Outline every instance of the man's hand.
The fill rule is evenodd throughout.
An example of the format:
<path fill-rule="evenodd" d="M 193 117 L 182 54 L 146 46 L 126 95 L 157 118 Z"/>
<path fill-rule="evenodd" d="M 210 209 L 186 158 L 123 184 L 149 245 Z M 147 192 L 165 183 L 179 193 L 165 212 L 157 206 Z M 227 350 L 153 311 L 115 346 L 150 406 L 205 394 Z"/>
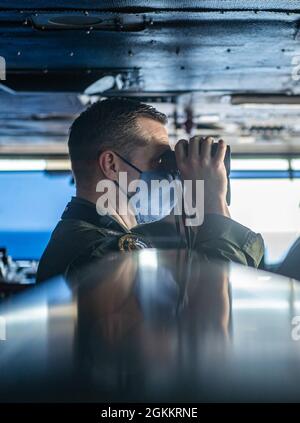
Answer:
<path fill-rule="evenodd" d="M 227 147 L 224 141 L 220 140 L 218 144 L 218 149 L 213 158 L 211 155 L 211 148 L 214 141 L 211 137 L 204 138 L 196 137 L 192 137 L 189 143 L 187 140 L 180 140 L 175 147 L 175 152 L 178 169 L 179 169 L 183 180 L 204 180 L 204 210 L 205 214 L 212 213 L 220 214 L 229 217 L 230 216 L 226 201 L 227 186 L 228 182 L 224 162 Z"/>

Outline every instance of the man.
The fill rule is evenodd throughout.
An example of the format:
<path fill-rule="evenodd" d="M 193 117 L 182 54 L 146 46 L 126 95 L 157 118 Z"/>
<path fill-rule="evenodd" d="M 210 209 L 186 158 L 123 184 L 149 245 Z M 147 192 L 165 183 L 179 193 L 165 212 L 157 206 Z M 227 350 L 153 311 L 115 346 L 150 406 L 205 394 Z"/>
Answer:
<path fill-rule="evenodd" d="M 116 98 L 94 103 L 76 119 L 71 128 L 68 145 L 72 168 L 76 184 L 76 195 L 67 206 L 40 261 L 37 276 L 38 282 L 66 272 L 70 266 L 79 265 L 92 259 L 101 257 L 111 251 L 128 251 L 133 249 L 162 246 L 161 240 L 171 240 L 164 245 L 170 248 L 179 245 L 172 242 L 176 226 L 166 222 L 168 219 L 142 225 L 154 219 L 147 219 L 130 207 L 128 214 L 120 213 L 121 204 L 110 205 L 110 215 L 100 215 L 98 206 L 99 198 L 98 182 L 109 180 L 120 192 L 119 175 L 126 173 L 128 182 L 154 174 L 160 165 L 161 155 L 170 149 L 166 124 L 166 116 L 150 106 L 136 101 Z M 230 219 L 228 208 L 226 203 L 227 179 L 224 161 L 226 146 L 223 140 L 219 141 L 218 151 L 212 159 L 211 148 L 213 142 L 211 138 L 201 139 L 195 137 L 188 142 L 180 139 L 175 148 L 176 160 L 182 180 L 204 180 L 204 221 L 202 225 L 194 227 L 188 231 L 193 238 L 192 248 L 206 256 L 224 259 L 258 267 L 263 254 L 263 242 L 261 236 Z M 180 247 L 188 248 L 183 240 Z"/>

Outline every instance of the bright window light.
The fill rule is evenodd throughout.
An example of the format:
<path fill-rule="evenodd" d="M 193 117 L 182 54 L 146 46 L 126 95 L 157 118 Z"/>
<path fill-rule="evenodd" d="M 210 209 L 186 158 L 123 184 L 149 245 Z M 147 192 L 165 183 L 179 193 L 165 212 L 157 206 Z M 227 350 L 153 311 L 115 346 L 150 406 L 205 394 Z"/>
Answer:
<path fill-rule="evenodd" d="M 0 171 L 29 171 L 33 170 L 38 171 L 45 170 L 46 168 L 46 161 L 44 160 L 26 160 L 12 159 L 14 160 L 8 159 L 4 159 L 0 160 Z"/>
<path fill-rule="evenodd" d="M 300 170 L 300 159 L 292 159 L 291 162 L 291 166 L 293 170 Z"/>
<path fill-rule="evenodd" d="M 232 218 L 242 224 L 263 235 L 266 247 L 266 254 L 265 258 L 268 263 L 277 263 L 283 259 L 293 242 L 297 239 L 300 234 L 300 211 L 299 207 L 300 199 L 300 180 L 278 179 L 244 179 L 246 180 L 233 179 L 231 182 L 231 194 L 232 200 L 230 208 Z"/>
<path fill-rule="evenodd" d="M 69 171 L 71 168 L 69 160 L 63 159 L 60 160 L 56 159 L 47 160 L 39 159 L 0 159 L 0 171 L 42 171 L 46 170 L 51 171 Z"/>
<path fill-rule="evenodd" d="M 231 169 L 234 170 L 288 170 L 289 166 L 288 160 L 284 159 L 232 159 L 231 164 Z M 300 166 L 300 159 L 299 161 L 299 168 Z"/>
<path fill-rule="evenodd" d="M 244 310 L 259 309 L 265 311 L 272 309 L 276 310 L 280 309 L 285 310 L 289 309 L 290 306 L 288 301 L 284 300 L 271 300 L 263 298 L 264 299 L 236 299 L 233 303 L 233 309 L 236 310 Z"/>

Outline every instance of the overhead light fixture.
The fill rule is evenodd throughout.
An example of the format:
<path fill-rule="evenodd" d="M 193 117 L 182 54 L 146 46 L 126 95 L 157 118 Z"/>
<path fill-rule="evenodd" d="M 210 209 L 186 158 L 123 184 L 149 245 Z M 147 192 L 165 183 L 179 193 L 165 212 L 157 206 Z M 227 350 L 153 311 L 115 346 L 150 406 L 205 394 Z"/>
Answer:
<path fill-rule="evenodd" d="M 51 160 L 43 159 L 0 159 L 0 172 L 5 172 L 28 171 L 46 171 L 50 172 L 63 171 L 71 171 L 70 161 L 67 159 L 49 159 Z"/>
<path fill-rule="evenodd" d="M 88 12 L 88 14 L 84 13 L 81 11 L 77 11 L 67 13 L 63 11 L 53 13 L 41 12 L 30 16 L 30 20 L 35 28 L 41 30 L 85 30 L 94 31 L 137 32 L 142 31 L 153 25 L 153 20 L 145 18 L 144 14 L 126 13 L 119 14 L 110 12 Z"/>
<path fill-rule="evenodd" d="M 284 159 L 261 158 L 253 159 L 237 159 L 233 158 L 231 164 L 231 171 L 246 171 L 269 170 L 282 170 L 287 171 L 289 168 L 289 164 L 288 160 Z"/>
<path fill-rule="evenodd" d="M 300 95 L 288 95 L 266 94 L 259 94 L 253 95 L 249 94 L 235 94 L 231 96 L 231 105 L 253 105 L 253 107 L 257 105 L 279 105 L 277 106 L 286 105 L 300 105 Z"/>
<path fill-rule="evenodd" d="M 132 68 L 128 69 L 120 69 L 112 71 L 110 75 L 106 75 L 94 82 L 85 89 L 83 95 L 87 95 L 91 96 L 96 95 L 100 95 L 105 92 L 113 89 L 117 91 L 128 91 L 141 92 L 144 85 L 144 81 L 140 73 L 140 69 L 136 68 Z"/>
<path fill-rule="evenodd" d="M 19 159 L 1 159 L 0 162 L 0 171 L 41 171 L 45 170 L 46 166 L 46 161 L 44 160 L 32 159 L 34 160 L 26 159 L 27 160 Z"/>
<path fill-rule="evenodd" d="M 108 75 L 101 78 L 86 88 L 84 92 L 85 95 L 93 95 L 100 94 L 108 90 L 113 88 L 115 84 L 115 77 L 110 75 Z"/>

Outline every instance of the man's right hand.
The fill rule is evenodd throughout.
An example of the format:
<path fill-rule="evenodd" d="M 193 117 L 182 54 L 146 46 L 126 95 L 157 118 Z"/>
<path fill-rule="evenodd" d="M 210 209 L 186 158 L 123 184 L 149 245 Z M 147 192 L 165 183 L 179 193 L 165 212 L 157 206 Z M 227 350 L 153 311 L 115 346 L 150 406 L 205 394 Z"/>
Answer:
<path fill-rule="evenodd" d="M 178 142 L 175 147 L 175 152 L 178 169 L 179 169 L 183 180 L 204 180 L 204 214 L 213 213 L 229 217 L 230 216 L 226 201 L 227 186 L 228 182 L 224 162 L 227 147 L 224 141 L 220 140 L 218 144 L 218 149 L 213 158 L 211 155 L 211 148 L 214 141 L 211 137 L 202 138 L 195 136 L 189 142 L 183 139 Z"/>

